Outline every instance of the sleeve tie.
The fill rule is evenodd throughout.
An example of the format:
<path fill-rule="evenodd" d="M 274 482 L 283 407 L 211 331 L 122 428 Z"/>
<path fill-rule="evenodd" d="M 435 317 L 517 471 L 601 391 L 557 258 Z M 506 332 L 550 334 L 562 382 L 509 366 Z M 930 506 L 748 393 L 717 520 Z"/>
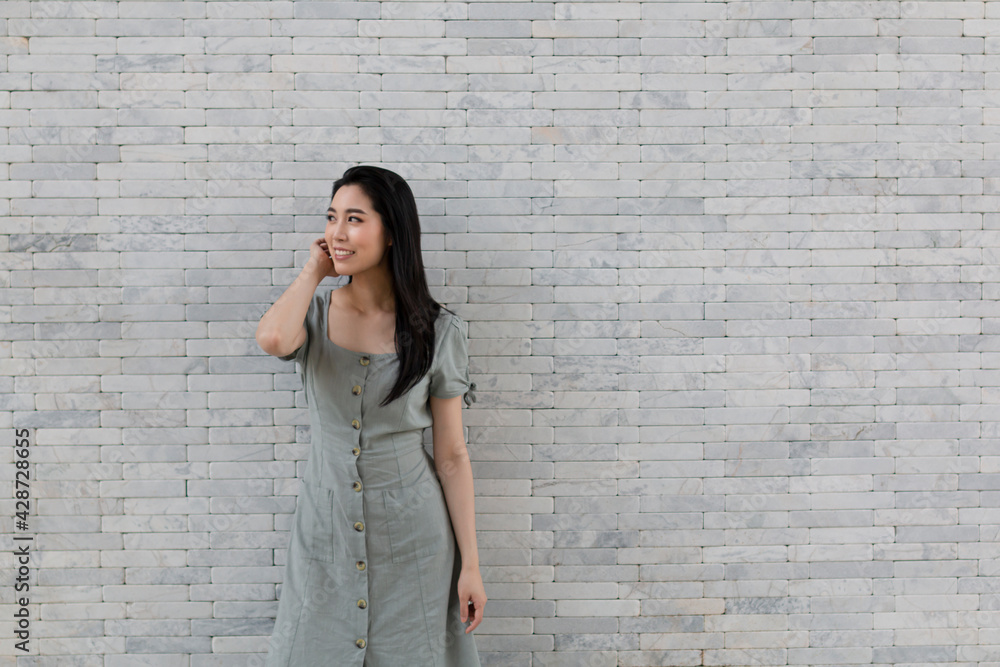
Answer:
<path fill-rule="evenodd" d="M 477 401 L 475 391 L 477 387 L 475 382 L 470 382 L 469 387 L 467 391 L 464 395 L 464 400 L 467 407 L 471 406 L 471 404 Z"/>

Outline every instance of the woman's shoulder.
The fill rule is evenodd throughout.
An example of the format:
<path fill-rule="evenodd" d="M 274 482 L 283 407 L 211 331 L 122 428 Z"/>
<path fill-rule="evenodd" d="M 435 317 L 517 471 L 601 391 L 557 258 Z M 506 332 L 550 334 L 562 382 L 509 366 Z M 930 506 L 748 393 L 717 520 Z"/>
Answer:
<path fill-rule="evenodd" d="M 331 308 L 340 308 L 343 302 L 343 298 L 346 294 L 344 288 L 346 285 L 332 287 L 322 292 L 317 291 L 317 294 L 322 294 L 322 297 L 329 300 Z"/>
<path fill-rule="evenodd" d="M 462 331 L 465 326 L 465 321 L 457 314 L 442 307 L 437 315 L 436 330 L 439 336 L 447 332 L 449 327 L 455 327 Z"/>
<path fill-rule="evenodd" d="M 442 307 L 439 311 L 435 325 L 435 349 L 440 350 L 447 346 L 455 347 L 457 341 L 464 338 L 467 334 L 467 326 L 464 320 L 458 315 Z"/>

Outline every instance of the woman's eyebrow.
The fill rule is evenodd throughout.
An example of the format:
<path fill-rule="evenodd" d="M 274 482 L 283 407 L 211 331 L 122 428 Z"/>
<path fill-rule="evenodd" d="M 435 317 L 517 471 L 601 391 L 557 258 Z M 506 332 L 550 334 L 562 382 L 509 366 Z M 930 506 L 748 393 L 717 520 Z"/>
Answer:
<path fill-rule="evenodd" d="M 345 211 L 349 213 L 351 212 L 355 212 L 363 214 L 367 213 L 363 210 L 354 208 L 350 208 Z M 331 206 L 328 210 L 328 214 L 330 212 L 336 212 L 336 209 Z"/>

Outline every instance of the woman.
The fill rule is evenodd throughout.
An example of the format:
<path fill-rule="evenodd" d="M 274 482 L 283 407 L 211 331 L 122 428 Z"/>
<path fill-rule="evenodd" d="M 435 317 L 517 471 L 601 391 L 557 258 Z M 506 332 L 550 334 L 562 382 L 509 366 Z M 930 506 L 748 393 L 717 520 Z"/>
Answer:
<path fill-rule="evenodd" d="M 423 268 L 417 207 L 408 183 L 390 170 L 363 165 L 350 168 L 334 183 L 324 236 L 311 244 L 309 259 L 299 275 L 260 320 L 255 339 L 266 353 L 300 362 L 311 425 L 311 447 L 292 524 L 283 585 L 266 665 L 270 667 L 359 666 L 376 667 L 477 667 L 480 663 L 472 630 L 481 623 L 486 596 L 479 568 L 474 519 L 473 475 L 463 435 L 462 400 L 473 402 L 475 385 L 469 381 L 466 322 L 431 298 Z M 314 295 L 325 276 L 350 276 L 346 286 Z M 422 432 L 432 426 L 433 459 L 422 446 Z"/>

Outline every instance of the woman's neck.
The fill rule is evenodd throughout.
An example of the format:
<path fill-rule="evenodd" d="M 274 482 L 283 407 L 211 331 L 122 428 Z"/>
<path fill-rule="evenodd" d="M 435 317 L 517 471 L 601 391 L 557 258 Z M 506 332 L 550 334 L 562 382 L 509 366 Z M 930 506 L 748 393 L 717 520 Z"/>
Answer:
<path fill-rule="evenodd" d="M 395 301 L 392 278 L 390 273 L 386 268 L 379 266 L 352 277 L 350 282 L 346 287 L 350 305 L 362 315 L 366 315 L 381 312 L 395 312 Z"/>

